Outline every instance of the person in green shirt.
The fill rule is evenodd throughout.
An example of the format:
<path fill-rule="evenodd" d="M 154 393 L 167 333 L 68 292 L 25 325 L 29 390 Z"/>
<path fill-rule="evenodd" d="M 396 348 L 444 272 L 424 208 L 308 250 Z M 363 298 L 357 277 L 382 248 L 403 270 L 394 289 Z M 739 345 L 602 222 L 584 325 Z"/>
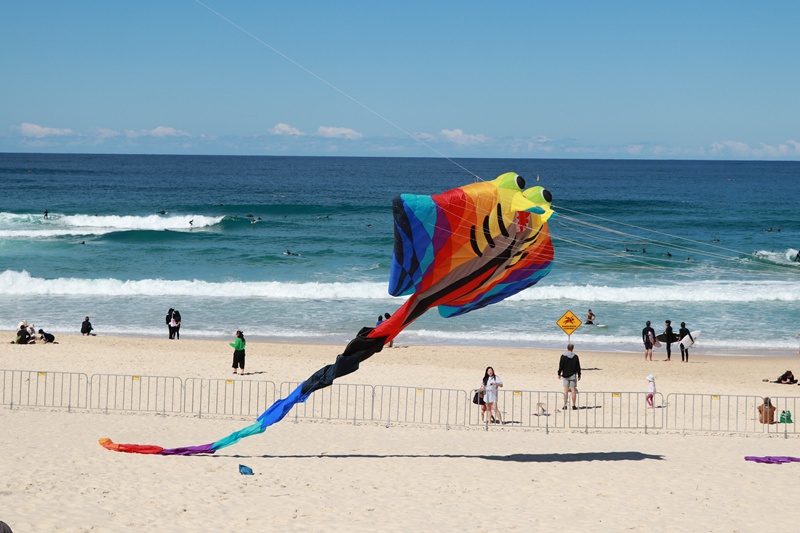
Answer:
<path fill-rule="evenodd" d="M 229 344 L 234 348 L 233 357 L 233 374 L 237 374 L 237 368 L 241 369 L 240 370 L 239 374 L 244 375 L 245 361 L 245 350 L 246 342 L 242 330 L 237 330 L 235 341 Z"/>

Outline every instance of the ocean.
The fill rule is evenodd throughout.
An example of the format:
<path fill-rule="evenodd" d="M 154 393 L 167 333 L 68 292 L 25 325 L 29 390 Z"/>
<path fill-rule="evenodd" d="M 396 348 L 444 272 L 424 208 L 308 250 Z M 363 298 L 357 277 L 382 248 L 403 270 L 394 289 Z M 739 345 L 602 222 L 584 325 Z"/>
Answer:
<path fill-rule="evenodd" d="M 394 312 L 404 301 L 387 294 L 393 242 L 392 198 L 401 193 L 432 194 L 512 170 L 550 190 L 557 215 L 550 223 L 556 257 L 552 270 L 539 284 L 503 302 L 463 316 L 444 319 L 433 309 L 399 335 L 397 344 L 440 344 L 564 348 L 568 337 L 555 323 L 569 309 L 582 320 L 590 307 L 604 328 L 582 325 L 571 337 L 577 348 L 639 353 L 645 320 L 662 332 L 666 318 L 703 332 L 693 353 L 738 355 L 744 352 L 793 355 L 799 349 L 795 336 L 800 330 L 800 263 L 793 261 L 800 247 L 800 162 L 759 162 L 491 159 L 209 156 L 0 154 L 0 330 L 14 330 L 21 319 L 55 334 L 77 333 L 84 316 L 89 315 L 98 335 L 168 336 L 164 320 L 168 307 L 181 311 L 183 338 L 229 339 L 241 328 L 248 339 L 345 344 L 362 326 L 373 326 L 379 314 Z"/>

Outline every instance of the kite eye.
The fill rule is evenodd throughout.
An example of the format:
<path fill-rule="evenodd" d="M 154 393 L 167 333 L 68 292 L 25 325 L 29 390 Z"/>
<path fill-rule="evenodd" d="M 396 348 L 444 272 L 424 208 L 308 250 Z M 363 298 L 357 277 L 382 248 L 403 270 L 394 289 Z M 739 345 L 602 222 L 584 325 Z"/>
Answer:
<path fill-rule="evenodd" d="M 543 189 L 541 194 L 544 200 L 549 203 L 552 202 L 552 195 L 548 190 L 544 189 Z"/>
<path fill-rule="evenodd" d="M 525 179 L 521 176 L 517 175 L 515 179 L 515 182 L 517 186 L 520 190 L 524 190 L 526 184 Z"/>

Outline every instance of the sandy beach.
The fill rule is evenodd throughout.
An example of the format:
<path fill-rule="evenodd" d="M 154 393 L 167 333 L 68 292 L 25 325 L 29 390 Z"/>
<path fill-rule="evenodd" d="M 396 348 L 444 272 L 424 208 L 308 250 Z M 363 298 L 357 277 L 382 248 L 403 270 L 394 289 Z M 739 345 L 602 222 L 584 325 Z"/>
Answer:
<path fill-rule="evenodd" d="M 15 531 L 191 531 L 195 530 L 308 531 L 490 531 L 494 530 L 631 531 L 791 531 L 800 515 L 795 497 L 799 464 L 767 465 L 744 461 L 745 456 L 798 456 L 797 436 L 635 430 L 545 431 L 511 427 L 446 427 L 311 420 L 286 420 L 213 456 L 169 457 L 115 453 L 100 447 L 97 439 L 108 436 L 116 442 L 183 446 L 211 442 L 250 423 L 242 419 L 122 412 L 107 414 L 89 411 L 1 406 L 0 411 L 0 518 Z M 0 369 L 230 379 L 231 350 L 225 340 L 60 336 L 56 345 L 17 346 L 6 343 L 0 349 Z M 667 364 L 662 350 L 646 363 L 641 353 L 584 352 L 576 346 L 584 369 L 580 390 L 646 392 L 645 375 L 656 374 L 659 392 L 767 396 L 800 396 L 800 388 L 761 382 L 796 366 L 796 357 L 706 357 L 694 351 L 688 364 L 680 362 L 680 353 Z M 408 346 L 400 345 L 379 353 L 342 381 L 349 384 L 392 385 L 472 390 L 478 386 L 486 365 L 492 365 L 509 390 L 560 391 L 556 374 L 560 352 L 532 349 Z M 343 346 L 247 342 L 247 375 L 232 379 L 298 382 L 334 359 Z M 239 463 L 253 468 L 254 476 L 239 475 Z"/>

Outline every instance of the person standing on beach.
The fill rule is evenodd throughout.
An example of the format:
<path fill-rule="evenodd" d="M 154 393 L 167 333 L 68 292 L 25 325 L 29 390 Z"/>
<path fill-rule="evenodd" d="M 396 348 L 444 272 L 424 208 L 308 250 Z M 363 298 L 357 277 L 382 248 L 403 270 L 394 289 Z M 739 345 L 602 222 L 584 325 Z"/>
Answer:
<path fill-rule="evenodd" d="M 671 361 L 671 344 L 673 341 L 674 332 L 671 326 L 671 321 L 666 319 L 665 324 L 666 327 L 664 333 L 666 337 L 666 347 L 667 359 L 664 361 Z"/>
<path fill-rule="evenodd" d="M 480 389 L 484 394 L 484 401 L 486 405 L 486 411 L 490 418 L 494 416 L 493 423 L 504 423 L 497 405 L 498 395 L 498 387 L 503 387 L 503 382 L 494 372 L 493 367 L 487 367 L 482 381 L 482 385 Z"/>
<path fill-rule="evenodd" d="M 174 310 L 173 308 L 169 308 L 168 312 L 165 319 L 166 324 L 168 328 L 168 339 L 174 339 L 174 335 L 173 316 Z"/>
<path fill-rule="evenodd" d="M 656 392 L 655 375 L 651 374 L 646 377 L 648 384 L 648 388 L 646 398 L 647 406 L 654 409 L 654 404 L 653 399 Z"/>
<path fill-rule="evenodd" d="M 650 320 L 646 321 L 646 327 L 642 331 L 642 338 L 645 348 L 645 360 L 648 360 L 652 361 L 652 353 L 653 347 L 655 340 L 655 332 L 651 325 Z"/>
<path fill-rule="evenodd" d="M 181 317 L 180 312 L 176 309 L 173 313 L 172 320 L 174 331 L 174 335 L 175 339 L 179 340 L 180 338 Z"/>
<path fill-rule="evenodd" d="M 92 335 L 93 328 L 89 320 L 89 316 L 86 316 L 82 324 L 81 325 L 81 333 L 83 336 L 87 336 Z"/>
<path fill-rule="evenodd" d="M 689 362 L 689 342 L 684 343 L 684 340 L 687 336 L 693 344 L 694 340 L 690 332 L 686 326 L 685 322 L 681 322 L 681 327 L 679 331 L 681 356 L 682 358 L 682 362 Z"/>
<path fill-rule="evenodd" d="M 568 402 L 570 391 L 572 399 L 572 409 L 577 410 L 576 400 L 578 391 L 577 387 L 577 383 L 581 378 L 581 368 L 578 355 L 573 352 L 574 346 L 571 342 L 567 347 L 567 351 L 561 355 L 558 371 L 558 377 L 561 378 L 564 389 L 564 401 L 563 410 L 567 410 L 568 406 Z"/>
<path fill-rule="evenodd" d="M 236 330 L 236 337 L 233 343 L 228 343 L 234 348 L 233 357 L 233 374 L 237 374 L 237 367 L 241 369 L 240 375 L 244 375 L 245 361 L 245 351 L 246 341 L 241 330 Z"/>

